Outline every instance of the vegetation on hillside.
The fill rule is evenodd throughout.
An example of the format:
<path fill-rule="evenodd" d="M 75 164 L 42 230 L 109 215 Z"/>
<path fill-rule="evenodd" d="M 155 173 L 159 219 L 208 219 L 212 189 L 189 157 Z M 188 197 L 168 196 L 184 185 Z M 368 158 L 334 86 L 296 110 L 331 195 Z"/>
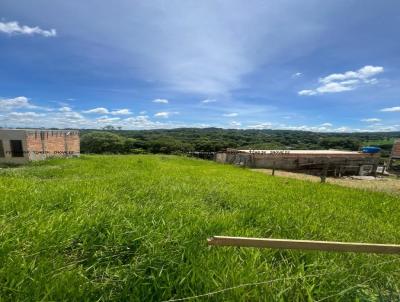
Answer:
<path fill-rule="evenodd" d="M 190 128 L 151 130 L 116 130 L 109 127 L 107 132 L 92 130 L 82 130 L 82 153 L 89 153 L 159 153 L 172 154 L 185 153 L 189 151 L 204 151 L 208 152 L 218 151 L 228 148 L 275 149 L 333 149 L 356 150 L 365 145 L 372 144 L 382 148 L 384 157 L 389 155 L 393 143 L 393 139 L 400 136 L 400 132 L 374 133 L 321 133 L 301 131 L 277 130 L 251 130 L 208 128 Z M 119 136 L 109 140 L 105 133 L 111 133 Z M 115 139 L 115 143 L 109 144 Z"/>
<path fill-rule="evenodd" d="M 400 257 L 393 255 L 339 253 L 223 247 L 208 247 L 205 240 L 211 235 L 223 235 L 387 243 L 400 243 L 400 206 L 397 196 L 270 176 L 227 165 L 175 156 L 136 155 L 132 156 L 83 156 L 77 159 L 55 159 L 0 171 L 0 301 L 160 301 L 213 293 L 195 301 L 394 301 L 400 299 Z"/>

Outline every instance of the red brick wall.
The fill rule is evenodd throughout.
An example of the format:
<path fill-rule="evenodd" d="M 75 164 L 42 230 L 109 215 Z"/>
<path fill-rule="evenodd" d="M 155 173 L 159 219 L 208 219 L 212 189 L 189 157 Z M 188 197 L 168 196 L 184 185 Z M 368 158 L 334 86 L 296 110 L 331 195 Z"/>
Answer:
<path fill-rule="evenodd" d="M 69 134 L 71 135 L 67 135 L 66 138 L 67 147 L 68 151 L 72 151 L 75 153 L 80 153 L 80 142 L 79 133 L 76 131 L 74 131 Z"/>
<path fill-rule="evenodd" d="M 396 140 L 393 147 L 392 154 L 391 156 L 394 157 L 400 157 L 400 140 Z"/>
<path fill-rule="evenodd" d="M 29 152 L 31 159 L 38 159 L 50 156 L 64 156 L 79 155 L 80 149 L 80 144 L 79 133 L 78 131 L 52 130 L 40 130 L 34 131 L 28 131 L 26 139 L 27 147 L 27 151 Z"/>
<path fill-rule="evenodd" d="M 30 132 L 28 133 L 27 134 L 26 139 L 27 151 L 41 152 L 42 150 L 42 146 L 40 138 L 40 135 L 38 135 L 38 132 Z M 35 133 L 39 137 L 37 138 L 35 137 Z"/>

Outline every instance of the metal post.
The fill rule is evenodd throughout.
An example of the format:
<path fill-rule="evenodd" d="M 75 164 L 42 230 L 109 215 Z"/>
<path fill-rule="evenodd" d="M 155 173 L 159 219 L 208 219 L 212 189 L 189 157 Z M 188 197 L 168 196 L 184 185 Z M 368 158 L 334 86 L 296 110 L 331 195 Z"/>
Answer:
<path fill-rule="evenodd" d="M 324 165 L 324 166 L 321 172 L 321 183 L 325 183 L 326 181 L 326 180 L 328 169 L 329 162 L 325 162 Z"/>
<path fill-rule="evenodd" d="M 375 178 L 377 177 L 377 170 L 379 159 L 376 159 L 374 162 L 372 170 L 372 173 Z"/>

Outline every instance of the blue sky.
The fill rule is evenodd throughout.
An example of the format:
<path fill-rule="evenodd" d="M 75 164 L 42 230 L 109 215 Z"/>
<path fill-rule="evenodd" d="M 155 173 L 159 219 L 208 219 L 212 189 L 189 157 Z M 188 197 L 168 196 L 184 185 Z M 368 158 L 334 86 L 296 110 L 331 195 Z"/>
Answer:
<path fill-rule="evenodd" d="M 100 128 L 110 124 L 125 129 L 142 129 L 184 127 L 201 127 L 295 129 L 318 131 L 387 131 L 400 130 L 400 2 L 396 0 L 376 1 L 368 0 L 294 1 L 217 1 L 137 1 L 127 0 L 107 1 L 1 0 L 0 5 L 0 127 L 61 127 Z"/>

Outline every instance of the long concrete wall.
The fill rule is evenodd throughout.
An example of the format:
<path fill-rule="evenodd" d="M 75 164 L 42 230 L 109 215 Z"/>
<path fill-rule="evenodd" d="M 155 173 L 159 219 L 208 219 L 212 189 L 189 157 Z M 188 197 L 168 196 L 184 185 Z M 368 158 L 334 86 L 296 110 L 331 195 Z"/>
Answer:
<path fill-rule="evenodd" d="M 300 171 L 308 173 L 315 174 L 322 170 L 323 168 L 328 167 L 330 174 L 334 173 L 347 174 L 359 174 L 362 170 L 367 169 L 371 170 L 376 169 L 379 159 L 379 154 L 368 154 L 355 152 L 351 154 L 292 154 L 288 153 L 272 154 L 259 154 L 227 152 L 217 153 L 214 159 L 218 162 L 223 163 L 227 163 L 254 168 L 263 168 L 284 170 L 291 171 Z"/>
<path fill-rule="evenodd" d="M 396 140 L 395 140 L 390 157 L 389 161 L 388 170 L 389 170 L 398 174 L 400 170 L 398 162 L 400 161 L 400 139 Z M 397 161 L 397 165 L 396 163 Z"/>
<path fill-rule="evenodd" d="M 400 159 L 400 139 L 399 139 L 395 141 L 393 146 L 391 154 L 391 158 Z"/>

